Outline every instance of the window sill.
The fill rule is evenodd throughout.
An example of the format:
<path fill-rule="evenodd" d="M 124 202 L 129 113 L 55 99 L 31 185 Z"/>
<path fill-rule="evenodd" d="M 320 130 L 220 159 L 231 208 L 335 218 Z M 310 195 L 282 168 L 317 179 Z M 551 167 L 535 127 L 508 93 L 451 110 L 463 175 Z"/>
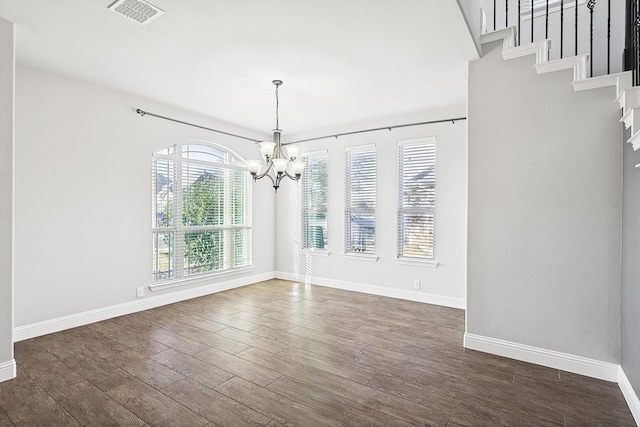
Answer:
<path fill-rule="evenodd" d="M 421 259 L 401 258 L 395 258 L 395 264 L 405 265 L 418 266 L 432 268 L 436 268 L 440 263 L 436 260 Z"/>
<path fill-rule="evenodd" d="M 342 255 L 344 259 L 369 262 L 377 262 L 379 258 L 379 257 L 375 255 L 365 254 L 346 253 Z"/>
<path fill-rule="evenodd" d="M 199 275 L 186 278 L 165 281 L 151 284 L 149 288 L 152 292 L 162 290 L 194 284 L 198 284 L 206 281 L 212 278 L 233 275 L 248 272 L 253 270 L 254 266 L 248 266 L 229 270 L 225 270 L 220 272 L 206 273 Z"/>
<path fill-rule="evenodd" d="M 302 253 L 307 254 L 314 256 L 327 257 L 330 255 L 330 252 L 326 250 L 302 249 L 304 250 L 301 250 Z"/>

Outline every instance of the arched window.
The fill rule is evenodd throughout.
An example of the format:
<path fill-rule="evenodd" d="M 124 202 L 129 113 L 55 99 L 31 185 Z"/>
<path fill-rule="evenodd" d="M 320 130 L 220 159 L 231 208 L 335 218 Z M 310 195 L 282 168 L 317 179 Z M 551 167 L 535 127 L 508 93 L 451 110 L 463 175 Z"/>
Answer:
<path fill-rule="evenodd" d="M 202 274 L 226 271 L 251 266 L 251 182 L 244 161 L 234 153 L 218 145 L 202 142 L 189 142 L 174 145 L 153 154 L 152 165 L 152 221 L 153 243 L 153 283 L 183 279 Z"/>

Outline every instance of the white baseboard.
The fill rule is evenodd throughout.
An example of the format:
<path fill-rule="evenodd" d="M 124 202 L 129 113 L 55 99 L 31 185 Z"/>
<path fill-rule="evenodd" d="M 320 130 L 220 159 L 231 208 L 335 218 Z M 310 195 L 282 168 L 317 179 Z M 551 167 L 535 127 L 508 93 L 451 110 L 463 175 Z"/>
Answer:
<path fill-rule="evenodd" d="M 124 303 L 61 317 L 14 328 L 14 338 L 16 342 L 104 320 L 119 316 L 149 309 L 227 290 L 274 278 L 274 272 L 270 272 L 236 278 L 229 280 L 164 294 L 153 296 Z"/>
<path fill-rule="evenodd" d="M 466 300 L 462 298 L 398 289 L 389 288 L 378 286 L 319 277 L 311 277 L 311 284 L 322 286 L 388 297 L 401 299 L 425 303 L 461 309 L 466 309 Z M 275 276 L 280 279 L 296 281 L 304 280 L 304 277 L 300 278 L 296 278 L 292 273 L 276 271 Z"/>
<path fill-rule="evenodd" d="M 12 379 L 16 377 L 16 363 L 14 358 L 6 362 L 0 363 L 0 382 Z"/>
<path fill-rule="evenodd" d="M 624 396 L 634 418 L 637 425 L 640 425 L 640 400 L 638 396 L 621 366 L 619 368 L 618 383 L 621 390 Z"/>
<path fill-rule="evenodd" d="M 464 347 L 471 349 L 545 366 L 612 382 L 618 382 L 618 371 L 619 365 L 578 356 L 545 349 L 473 334 L 465 333 L 464 340 Z"/>

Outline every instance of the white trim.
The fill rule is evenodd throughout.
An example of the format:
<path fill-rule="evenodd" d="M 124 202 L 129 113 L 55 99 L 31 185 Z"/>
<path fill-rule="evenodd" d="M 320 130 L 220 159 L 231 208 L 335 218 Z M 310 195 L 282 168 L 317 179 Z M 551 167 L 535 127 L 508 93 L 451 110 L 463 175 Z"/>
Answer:
<path fill-rule="evenodd" d="M 636 424 L 640 425 L 640 400 L 632 385 L 626 375 L 622 367 L 620 365 L 618 372 L 618 384 L 634 418 Z"/>
<path fill-rule="evenodd" d="M 203 166 L 213 167 L 223 169 L 246 171 L 248 170 L 246 165 L 236 165 L 228 163 L 222 163 L 190 158 L 181 156 L 161 154 L 157 153 L 153 153 L 152 156 L 154 158 L 173 161 L 181 161 L 196 164 Z M 245 159 L 238 158 L 242 161 Z M 183 145 L 188 145 L 186 144 L 180 144 Z"/>
<path fill-rule="evenodd" d="M 427 136 L 429 137 L 424 137 L 402 140 L 398 140 L 397 142 L 398 146 L 407 146 L 414 145 L 431 142 L 436 143 L 437 143 L 437 136 Z"/>
<path fill-rule="evenodd" d="M 303 249 L 302 248 L 301 253 L 320 257 L 327 257 L 329 256 L 331 252 L 326 250 L 307 249 Z"/>
<path fill-rule="evenodd" d="M 619 121 L 624 124 L 625 129 L 630 129 L 634 136 L 639 132 L 636 131 L 640 130 L 640 108 L 632 108 L 627 110 L 623 115 Z M 632 143 L 632 137 L 627 141 Z"/>
<path fill-rule="evenodd" d="M 557 0 L 553 6 L 550 5 L 548 11 L 549 15 L 560 12 L 560 7 L 559 0 Z M 534 14 L 534 18 L 546 15 L 546 7 L 543 8 L 538 6 L 537 8 L 534 3 L 534 7 L 536 7 Z M 531 20 L 531 9 L 529 8 L 521 13 L 522 20 L 527 21 Z M 563 9 L 575 8 L 575 1 L 572 3 L 568 3 L 564 4 Z M 578 0 L 578 5 L 586 4 L 586 0 Z M 523 9 L 527 7 L 526 3 L 522 5 Z"/>
<path fill-rule="evenodd" d="M 586 72 L 588 55 L 586 54 L 565 58 L 543 63 L 536 64 L 536 67 L 538 74 L 542 74 L 565 70 L 569 69 L 573 69 L 574 74 L 573 79 L 574 81 L 581 80 L 585 80 L 587 77 Z"/>
<path fill-rule="evenodd" d="M 522 46 L 512 47 L 507 49 L 503 49 L 502 54 L 504 60 L 508 60 L 522 57 L 534 54 L 536 55 L 536 64 L 548 63 L 549 59 L 549 51 L 551 47 L 551 40 L 547 39 L 526 44 Z"/>
<path fill-rule="evenodd" d="M 636 151 L 640 148 L 640 131 L 636 131 L 628 140 L 627 142 L 632 144 L 633 150 Z"/>
<path fill-rule="evenodd" d="M 417 266 L 420 267 L 436 268 L 439 264 L 438 260 L 433 260 L 427 259 L 421 260 L 406 258 L 395 258 L 394 260 L 396 264 L 403 265 Z"/>
<path fill-rule="evenodd" d="M 624 113 L 628 113 L 628 112 L 640 107 L 640 87 L 633 87 L 635 88 L 626 89 L 621 92 L 621 97 L 620 108 L 622 108 Z"/>
<path fill-rule="evenodd" d="M 419 292 L 411 290 L 398 289 L 339 280 L 319 277 L 311 277 L 311 283 L 315 285 L 381 296 L 425 303 L 454 308 L 466 310 L 466 299 L 457 297 Z M 293 274 L 288 272 L 276 271 L 274 276 L 279 279 L 295 281 L 299 281 Z"/>
<path fill-rule="evenodd" d="M 464 338 L 464 347 L 467 348 L 497 355 L 566 371 L 613 382 L 618 382 L 618 365 L 611 363 L 560 352 L 478 335 L 465 333 Z"/>
<path fill-rule="evenodd" d="M 369 254 L 344 253 L 342 255 L 344 259 L 361 261 L 372 262 L 377 262 L 379 258 L 378 256 Z"/>
<path fill-rule="evenodd" d="M 619 76 L 616 87 L 617 92 L 617 96 L 616 101 L 618 101 L 620 97 L 625 91 L 633 88 L 632 81 L 632 71 L 626 71 L 619 74 Z M 622 103 L 619 108 L 623 108 Z"/>
<path fill-rule="evenodd" d="M 16 363 L 14 358 L 6 362 L 0 363 L 0 382 L 6 381 L 12 379 L 16 377 Z"/>
<path fill-rule="evenodd" d="M 153 283 L 148 288 L 153 292 L 161 290 L 190 285 L 200 284 L 216 277 L 222 277 L 234 275 L 242 273 L 246 273 L 253 270 L 255 266 L 246 266 L 248 267 L 243 267 L 216 272 L 204 273 L 200 275 L 174 280 L 170 280 Z"/>
<path fill-rule="evenodd" d="M 240 287 L 274 278 L 274 271 L 242 277 L 231 280 L 205 285 L 170 293 L 150 297 L 92 310 L 34 323 L 14 328 L 14 338 L 16 342 L 92 323 L 165 305 Z"/>
<path fill-rule="evenodd" d="M 515 46 L 515 27 L 509 27 L 500 30 L 481 35 L 481 44 L 484 44 L 496 41 L 503 41 L 503 49 L 509 49 Z"/>
<path fill-rule="evenodd" d="M 576 80 L 573 82 L 574 90 L 579 91 L 602 88 L 612 86 L 617 88 L 618 82 L 620 78 L 625 74 L 630 72 L 624 72 L 593 77 L 581 80 Z"/>
<path fill-rule="evenodd" d="M 374 143 L 375 144 L 355 145 L 347 146 L 345 147 L 345 151 L 356 151 L 363 150 L 361 151 L 369 150 L 373 149 L 374 151 L 376 148 L 376 144 Z"/>
<path fill-rule="evenodd" d="M 301 157 L 308 156 L 306 157 L 321 156 L 328 155 L 328 149 L 324 149 L 322 150 L 318 150 L 301 153 L 300 156 Z"/>

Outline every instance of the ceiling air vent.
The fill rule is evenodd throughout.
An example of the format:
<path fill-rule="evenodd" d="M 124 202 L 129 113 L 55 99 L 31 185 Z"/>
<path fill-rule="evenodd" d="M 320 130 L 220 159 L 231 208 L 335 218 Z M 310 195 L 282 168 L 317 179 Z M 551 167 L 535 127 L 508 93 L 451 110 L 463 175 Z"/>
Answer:
<path fill-rule="evenodd" d="M 164 13 L 163 10 L 143 0 L 117 0 L 107 8 L 118 14 L 126 17 L 143 25 L 145 25 Z"/>

